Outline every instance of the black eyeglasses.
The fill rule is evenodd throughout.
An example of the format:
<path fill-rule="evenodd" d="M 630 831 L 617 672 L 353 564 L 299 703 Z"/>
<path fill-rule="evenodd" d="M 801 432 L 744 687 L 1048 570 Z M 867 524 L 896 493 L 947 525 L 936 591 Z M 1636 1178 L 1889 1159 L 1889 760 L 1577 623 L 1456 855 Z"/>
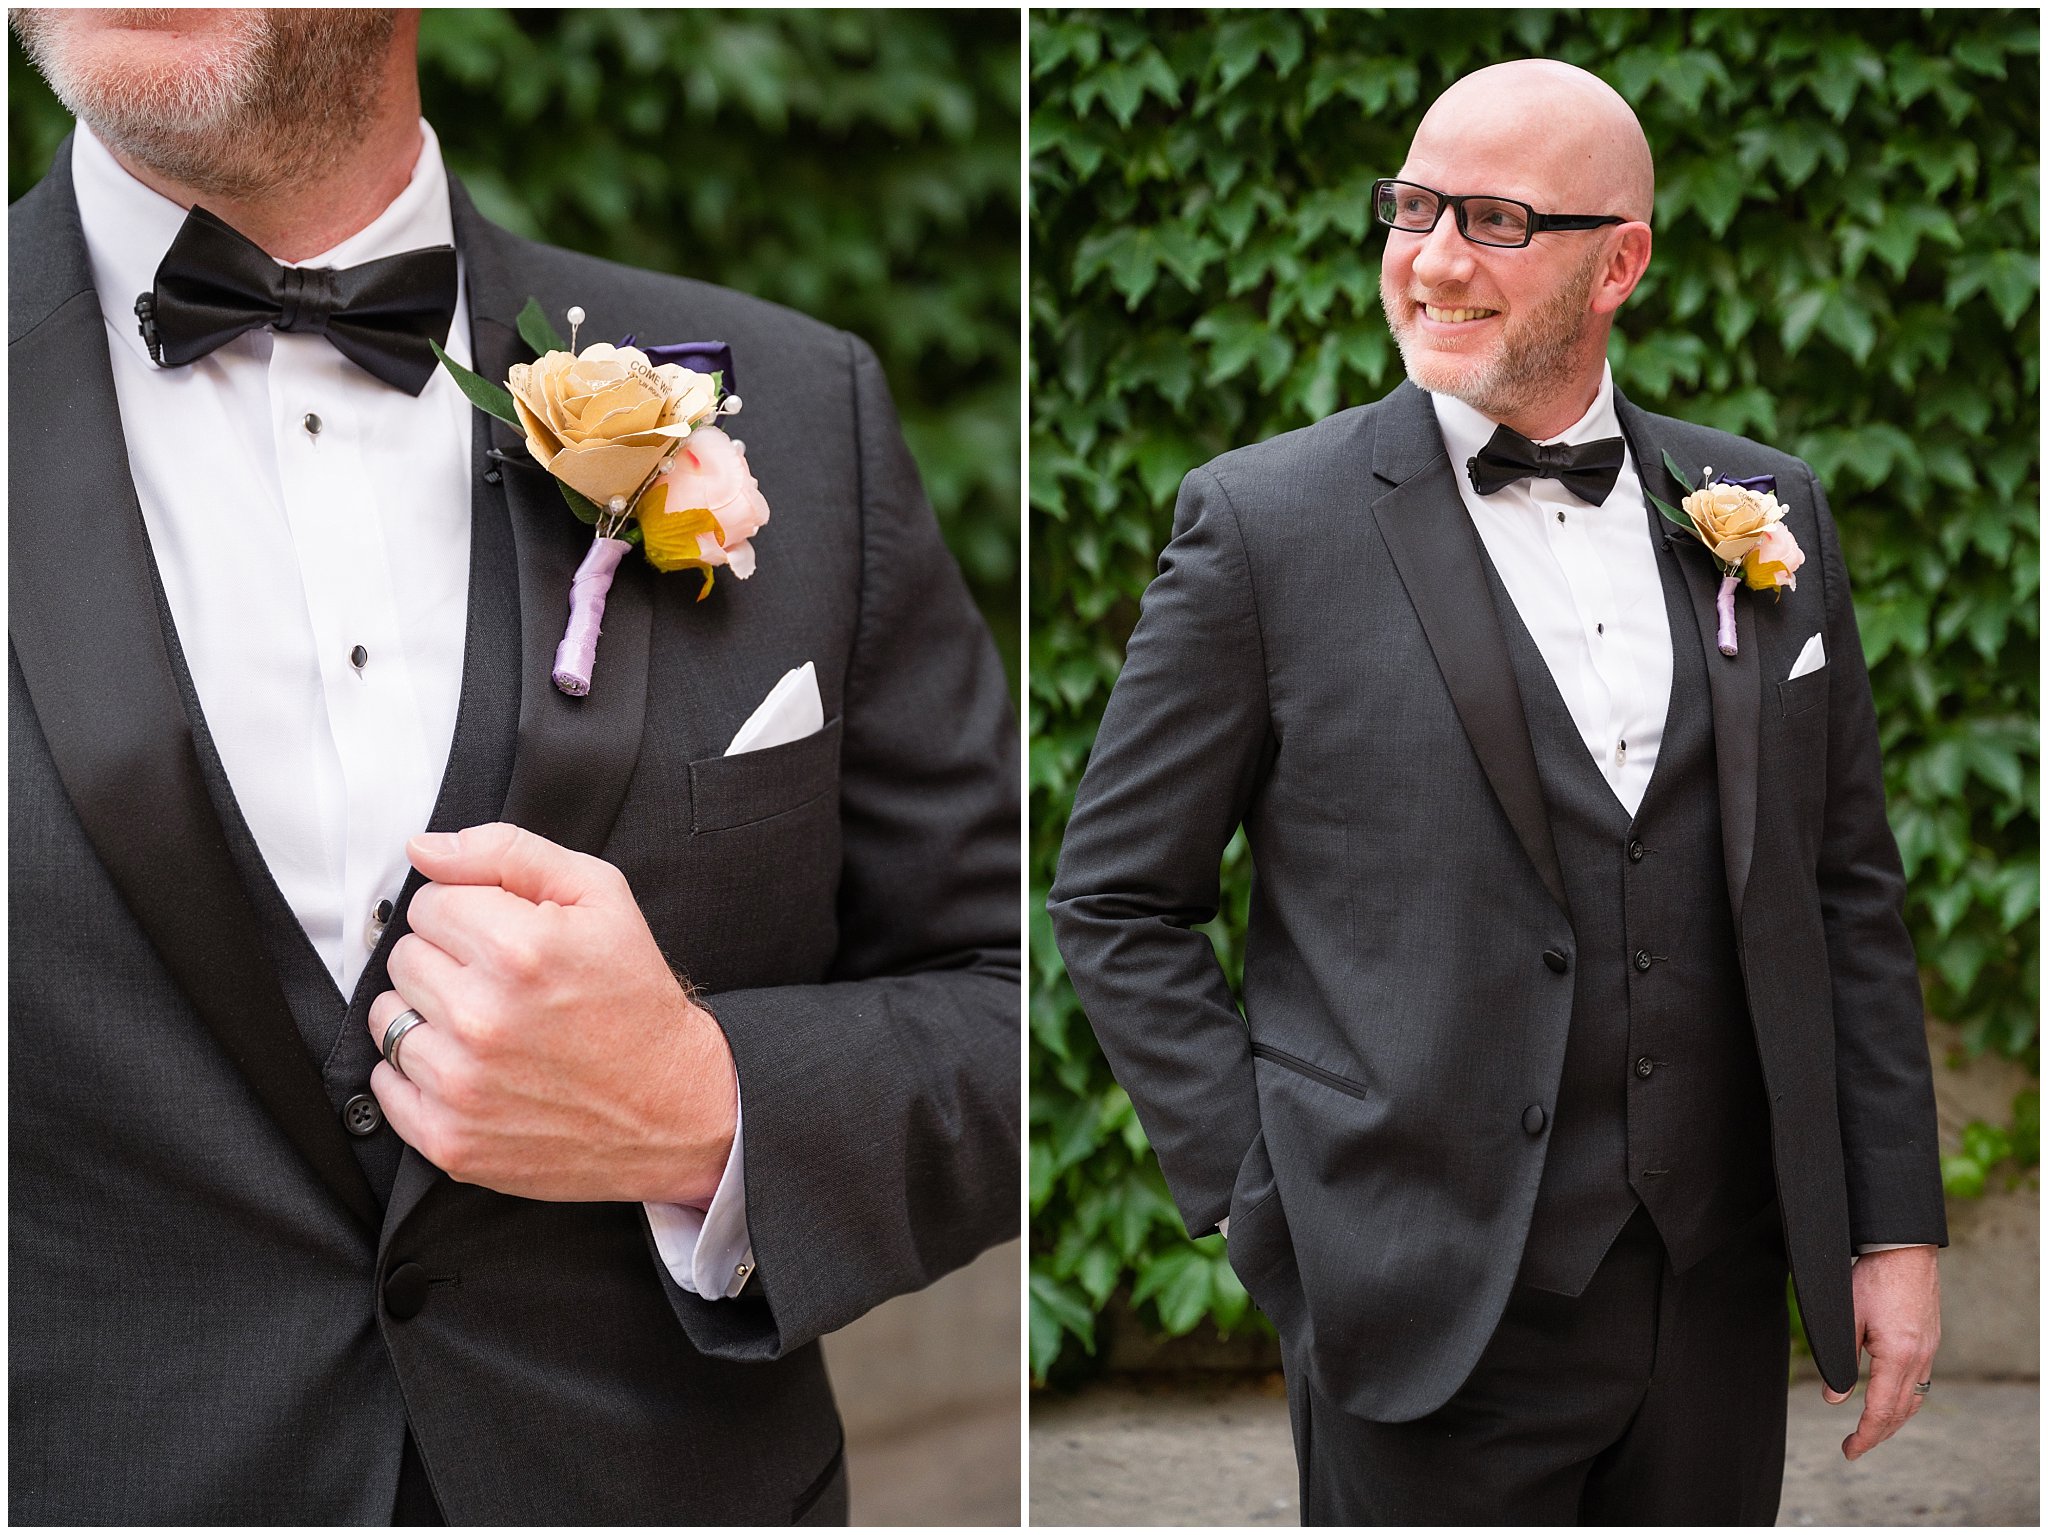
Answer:
<path fill-rule="evenodd" d="M 1459 231 L 1466 239 L 1487 246 L 1515 248 L 1527 246 L 1536 232 L 1582 230 L 1628 222 L 1620 215 L 1542 214 L 1526 203 L 1496 196 L 1476 195 L 1450 196 L 1413 183 L 1381 178 L 1372 184 L 1372 197 L 1376 222 L 1402 232 L 1426 233 L 1434 229 L 1446 207 L 1452 208 Z"/>

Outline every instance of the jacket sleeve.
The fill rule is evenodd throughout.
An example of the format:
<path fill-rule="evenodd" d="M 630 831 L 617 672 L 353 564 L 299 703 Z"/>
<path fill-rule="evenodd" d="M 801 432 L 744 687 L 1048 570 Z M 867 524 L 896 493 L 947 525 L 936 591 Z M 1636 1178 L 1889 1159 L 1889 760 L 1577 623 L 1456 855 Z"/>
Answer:
<path fill-rule="evenodd" d="M 1838 1109 L 1843 1143 L 1852 1244 L 1857 1248 L 1872 1244 L 1947 1244 L 1933 1089 L 1916 958 L 1903 916 L 1906 881 L 1886 812 L 1876 714 L 1839 539 L 1823 490 L 1807 470 L 1816 516 L 1826 615 L 1825 647 L 1830 668 L 1827 795 L 1818 871 L 1818 886 L 1832 986 Z"/>
<path fill-rule="evenodd" d="M 1049 909 L 1067 970 L 1116 1077 L 1130 1095 L 1191 1235 L 1207 1235 L 1227 1214 L 1238 1166 L 1260 1127 L 1247 1030 L 1208 938 L 1194 929 L 1218 913 L 1220 860 L 1271 757 L 1266 675 L 1250 567 L 1235 509 L 1213 470 L 1191 472 L 1180 489 L 1172 539 L 1149 586 L 1067 826 Z"/>
<path fill-rule="evenodd" d="M 671 1302 L 694 1345 L 721 1358 L 775 1359 L 847 1323 L 886 1299 L 924 1286 L 1017 1232 L 1020 1206 L 1021 826 L 1015 718 L 1002 664 L 928 506 L 877 361 L 866 345 L 848 337 L 859 443 L 862 542 L 859 615 L 844 691 L 840 795 L 843 858 L 837 905 L 839 940 L 827 983 L 739 989 L 701 999 L 725 1031 L 735 1059 L 745 1117 L 745 1208 L 756 1264 L 753 1280 L 734 1300 L 703 1300 L 662 1277 Z"/>

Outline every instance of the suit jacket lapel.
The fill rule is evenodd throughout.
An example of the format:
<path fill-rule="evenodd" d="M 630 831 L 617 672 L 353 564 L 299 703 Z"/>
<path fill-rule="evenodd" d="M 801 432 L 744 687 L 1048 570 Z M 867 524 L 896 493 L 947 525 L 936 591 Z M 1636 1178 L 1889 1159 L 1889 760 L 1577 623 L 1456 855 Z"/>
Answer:
<path fill-rule="evenodd" d="M 115 885 L 185 995 L 283 1131 L 350 1211 L 374 1231 L 380 1213 L 259 941 L 257 922 L 205 784 L 158 615 L 150 549 L 118 428 L 119 414 L 103 321 L 71 189 L 68 141 L 44 181 L 12 210 L 10 323 L 10 635 L 37 717 L 82 825 Z"/>
<path fill-rule="evenodd" d="M 1728 658 L 1719 652 L 1715 603 L 1721 576 L 1704 547 L 1688 535 L 1672 533 L 1697 624 L 1697 640 L 1705 649 L 1712 710 L 1725 870 L 1733 913 L 1739 932 L 1745 890 L 1756 842 L 1761 714 L 1759 643 L 1753 601 L 1738 595 L 1734 606 L 1737 628 L 1737 655 Z M 1663 446 L 1653 434 L 1651 419 L 1615 390 L 1615 409 L 1645 491 L 1676 507 L 1686 493 L 1663 465 Z M 1645 510 L 1660 531 L 1670 525 L 1646 500 Z M 1674 631 L 1674 646 L 1683 638 Z"/>
<path fill-rule="evenodd" d="M 1469 740 L 1517 836 L 1561 912 L 1570 912 L 1524 711 L 1504 635 L 1485 578 L 1484 549 L 1464 507 L 1427 394 L 1406 383 L 1384 403 L 1374 445 L 1374 473 L 1392 487 L 1373 501 L 1372 512 L 1418 617 Z"/>
<path fill-rule="evenodd" d="M 566 621 L 572 579 L 593 534 L 571 514 L 550 477 L 531 461 L 519 432 L 479 412 L 477 419 L 478 505 L 500 505 L 509 521 L 517 590 L 517 676 L 504 681 L 517 698 L 516 737 L 500 809 L 495 790 L 451 794 L 465 740 L 461 726 L 432 827 L 451 831 L 495 816 L 585 853 L 602 853 L 638 759 L 644 722 L 652 619 L 651 571 L 637 557 L 624 562 L 608 596 L 592 689 L 583 699 L 562 694 L 552 683 L 552 661 Z M 463 261 L 475 371 L 501 383 L 512 363 L 532 358 L 515 325 L 528 297 L 538 297 L 557 314 L 577 302 L 597 313 L 596 295 L 539 293 L 521 276 L 516 239 L 483 219 L 458 181 L 449 178 L 456 242 Z M 383 1225 L 386 1245 L 427 1195 L 448 1180 L 416 1151 L 407 1148 L 398 1167 Z M 367 1006 L 388 983 L 382 979 L 390 946 L 403 931 L 405 910 L 421 880 L 415 871 L 404 885 L 397 917 L 385 936 L 351 1008 L 351 1026 L 367 1032 Z M 502 725 L 490 724 L 466 749 L 498 749 Z M 473 562 L 472 605 L 481 600 L 482 562 Z M 473 700 L 465 665 L 465 711 Z M 471 644 L 481 632 L 472 607 Z"/>
<path fill-rule="evenodd" d="M 516 550 L 521 620 L 518 738 L 503 818 L 578 850 L 598 855 L 619 812 L 639 751 L 645 713 L 652 612 L 651 571 L 638 557 L 625 561 L 609 593 L 591 692 L 580 700 L 561 693 L 551 682 L 553 656 L 566 622 L 572 577 L 591 544 L 592 532 L 569 512 L 551 478 L 529 459 L 519 432 L 487 417 L 492 446 L 508 456 L 502 480 Z M 483 220 L 458 182 L 450 178 L 456 242 L 464 263 L 477 372 L 501 382 L 510 364 L 532 356 L 516 332 L 516 317 L 529 297 L 538 296 L 557 314 L 578 302 L 596 312 L 603 295 L 537 295 L 517 278 L 518 255 L 515 238 Z"/>

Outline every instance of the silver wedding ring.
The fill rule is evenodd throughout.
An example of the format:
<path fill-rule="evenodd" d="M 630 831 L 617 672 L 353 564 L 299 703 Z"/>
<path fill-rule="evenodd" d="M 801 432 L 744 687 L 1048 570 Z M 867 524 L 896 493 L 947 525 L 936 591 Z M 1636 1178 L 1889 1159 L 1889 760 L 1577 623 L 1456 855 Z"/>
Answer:
<path fill-rule="evenodd" d="M 407 1008 L 394 1018 L 385 1031 L 382 1044 L 382 1056 L 400 1076 L 410 1080 L 399 1061 L 399 1049 L 405 1036 L 413 1029 L 426 1021 L 415 1009 Z"/>
<path fill-rule="evenodd" d="M 1924 1397 L 1930 1393 L 1932 1384 L 1931 1380 L 1917 1383 L 1912 1387 L 1914 1395 Z"/>

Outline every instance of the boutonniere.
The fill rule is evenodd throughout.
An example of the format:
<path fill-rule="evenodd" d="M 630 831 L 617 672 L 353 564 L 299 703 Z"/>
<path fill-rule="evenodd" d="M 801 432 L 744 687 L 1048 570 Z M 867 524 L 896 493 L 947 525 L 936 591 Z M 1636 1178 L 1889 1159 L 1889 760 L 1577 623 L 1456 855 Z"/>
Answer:
<path fill-rule="evenodd" d="M 1723 574 L 1716 600 L 1718 649 L 1728 657 L 1738 653 L 1733 599 L 1739 581 L 1756 590 L 1796 589 L 1796 573 L 1806 557 L 1784 522 L 1785 509 L 1775 496 L 1775 477 L 1768 475 L 1745 478 L 1715 473 L 1710 465 L 1702 471 L 1703 488 L 1693 489 L 1683 470 L 1666 452 L 1663 463 L 1674 479 L 1688 490 L 1680 511 L 1653 495 L 1649 498 L 1666 518 L 1698 539 L 1711 553 Z"/>
<path fill-rule="evenodd" d="M 522 431 L 534 463 L 552 475 L 572 513 L 594 529 L 594 543 L 572 579 L 567 626 L 555 658 L 552 680 L 565 693 L 581 697 L 589 692 L 606 596 L 625 553 L 637 545 L 658 571 L 702 570 L 698 601 L 709 595 L 717 567 L 747 579 L 756 564 L 750 539 L 769 519 L 769 508 L 746 461 L 744 446 L 715 423 L 740 412 L 743 401 L 730 390 L 733 374 L 730 348 L 718 342 L 637 348 L 632 338 L 576 350 L 576 332 L 586 316 L 579 306 L 567 310 L 572 338 L 564 343 L 535 299 L 530 299 L 517 321 L 520 336 L 539 354 L 533 363 L 513 363 L 502 387 L 457 364 L 436 345 L 435 354 L 473 405 Z"/>

